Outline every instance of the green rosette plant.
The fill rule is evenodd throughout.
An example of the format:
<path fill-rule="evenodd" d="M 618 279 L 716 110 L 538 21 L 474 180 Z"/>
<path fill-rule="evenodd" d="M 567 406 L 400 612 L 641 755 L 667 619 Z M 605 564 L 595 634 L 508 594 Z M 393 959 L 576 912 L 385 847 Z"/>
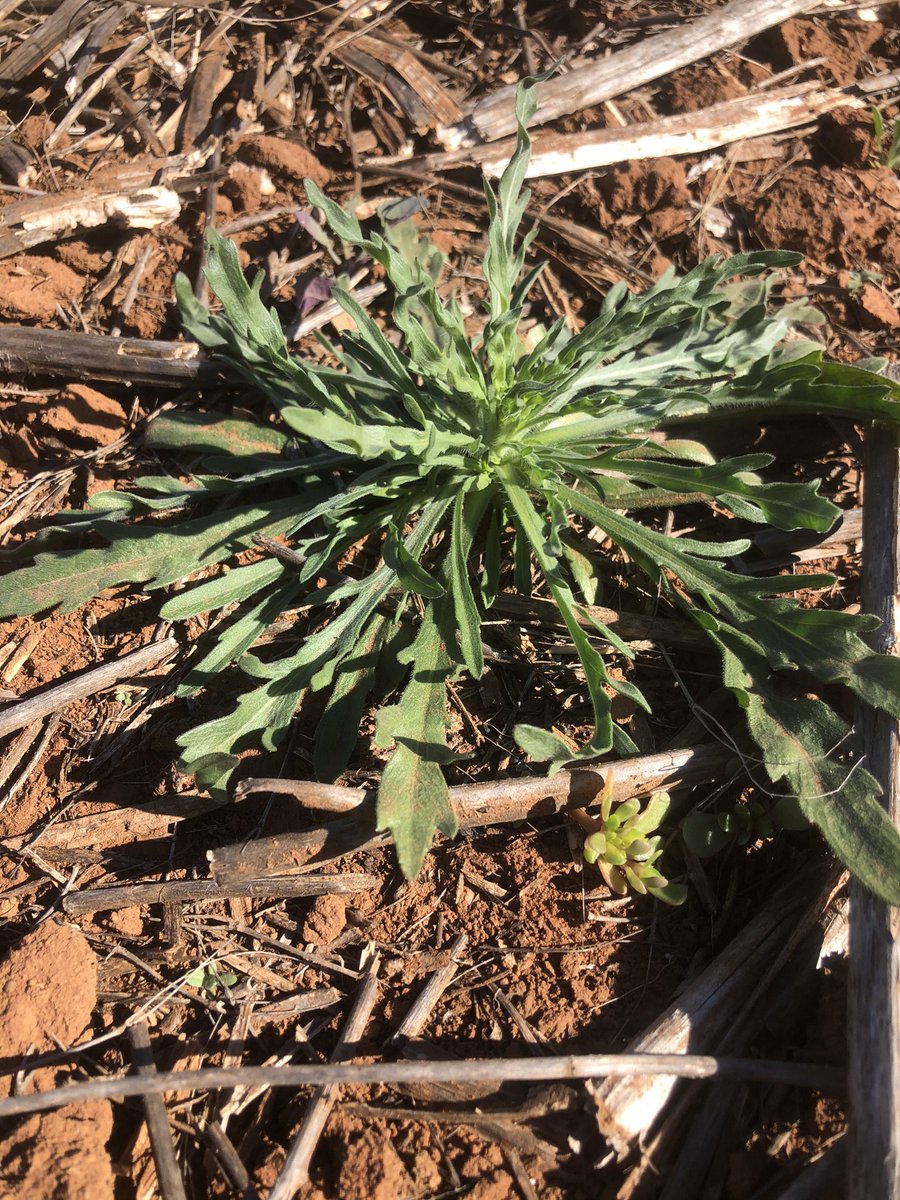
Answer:
<path fill-rule="evenodd" d="M 178 280 L 178 298 L 187 332 L 224 364 L 244 393 L 268 402 L 257 420 L 172 411 L 152 423 L 148 443 L 181 463 L 201 461 L 187 482 L 168 474 L 139 478 L 129 490 L 96 494 L 85 511 L 66 513 L 18 550 L 33 561 L 4 578 L 0 615 L 72 610 L 105 589 L 127 583 L 167 594 L 159 612 L 172 622 L 210 612 L 217 620 L 178 687 L 181 696 L 219 684 L 222 671 L 236 663 L 247 685 L 229 712 L 191 727 L 181 738 L 181 767 L 209 792 L 224 796 L 241 748 L 278 746 L 307 692 L 328 696 L 315 738 L 314 768 L 319 780 L 336 781 L 348 764 L 365 706 L 379 703 L 375 740 L 391 752 L 378 791 L 378 824 L 392 833 L 405 875 L 415 876 L 436 830 L 452 836 L 456 827 L 442 767 L 453 757 L 447 740 L 448 686 L 458 675 L 482 676 L 491 627 L 484 622 L 502 586 L 549 597 L 558 609 L 580 663 L 593 731 L 577 748 L 545 728 L 522 724 L 514 732 L 523 751 L 552 769 L 636 750 L 610 709 L 614 692 L 648 710 L 639 688 L 609 671 L 603 653 L 632 658 L 630 647 L 597 617 L 580 531 L 597 528 L 630 557 L 665 602 L 682 611 L 709 639 L 768 777 L 792 796 L 865 886 L 900 903 L 900 839 L 879 804 L 876 780 L 847 755 L 849 728 L 821 693 L 837 684 L 900 716 L 900 661 L 871 652 L 863 636 L 878 625 L 874 618 L 802 606 L 790 598 L 794 577 L 745 577 L 727 565 L 748 541 L 666 536 L 653 520 L 653 509 L 705 502 L 726 526 L 729 516 L 785 529 L 828 530 L 838 511 L 811 483 L 764 482 L 765 453 L 718 459 L 703 443 L 678 439 L 679 426 L 730 417 L 900 419 L 900 387 L 875 372 L 825 361 L 819 347 L 789 335 L 802 310 L 772 306 L 773 269 L 797 264 L 798 255 L 775 251 L 708 259 L 682 277 L 669 273 L 640 295 L 615 285 L 592 321 L 572 336 L 561 320 L 522 339 L 519 322 L 540 266 L 525 269 L 531 234 L 516 239 L 530 194 L 523 190 L 535 98 L 530 82 L 518 91 L 518 144 L 495 192 L 487 183 L 486 315 L 480 334 L 470 338 L 458 303 L 440 298 L 431 271 L 350 216 L 309 182 L 306 190 L 336 236 L 380 265 L 393 292 L 393 327 L 386 332 L 347 292 L 336 286 L 332 295 L 355 323 L 325 365 L 289 352 L 278 318 L 244 277 L 233 245 L 210 232 L 207 277 L 222 309 L 213 314 Z M 258 637 L 284 612 L 304 609 L 308 632 L 284 650 L 250 652 Z M 366 542 L 353 569 L 337 570 L 349 549 Z M 827 587 L 829 576 L 803 577 L 804 588 Z"/>
<path fill-rule="evenodd" d="M 687 890 L 684 884 L 670 882 L 660 869 L 659 862 L 664 850 L 664 839 L 655 832 L 666 818 L 672 803 L 667 792 L 653 792 L 644 808 L 636 797 L 614 804 L 612 794 L 612 768 L 605 778 L 598 816 L 594 817 L 579 809 L 572 810 L 571 816 L 584 832 L 583 856 L 586 863 L 597 867 L 610 890 L 620 895 L 633 891 L 641 895 L 648 895 L 672 905 L 680 905 L 686 898 Z"/>

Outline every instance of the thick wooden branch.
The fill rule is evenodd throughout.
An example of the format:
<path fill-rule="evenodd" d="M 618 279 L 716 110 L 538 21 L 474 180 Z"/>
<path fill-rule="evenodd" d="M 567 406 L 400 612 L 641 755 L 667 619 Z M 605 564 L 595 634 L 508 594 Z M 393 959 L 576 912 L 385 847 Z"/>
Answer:
<path fill-rule="evenodd" d="M 572 134 L 540 134 L 534 138 L 526 178 L 536 178 L 637 160 L 701 153 L 747 139 L 763 137 L 801 126 L 839 107 L 864 108 L 864 104 L 837 88 L 823 88 L 814 84 L 802 84 L 774 91 L 753 93 L 701 109 L 623 128 L 591 129 Z M 467 159 L 478 163 L 487 174 L 499 177 L 515 149 L 514 139 L 506 139 L 468 152 Z M 440 168 L 455 156 L 449 155 L 428 160 L 429 167 Z"/>
<path fill-rule="evenodd" d="M 219 366 L 208 359 L 197 344 L 108 337 L 72 331 L 44 329 L 13 325 L 0 325 L 0 374 L 15 376 L 42 376 L 61 377 L 70 381 L 104 381 L 128 384 L 147 384 L 162 388 L 178 388 L 221 382 L 223 377 Z"/>
<path fill-rule="evenodd" d="M 531 125 L 540 125 L 625 93 L 721 50 L 744 42 L 768 28 L 818 6 L 818 0 L 733 0 L 724 7 L 694 21 L 641 40 L 624 50 L 537 84 L 538 107 Z M 477 101 L 466 119 L 437 132 L 447 150 L 494 140 L 515 133 L 515 85 L 509 85 Z"/>
<path fill-rule="evenodd" d="M 898 1200 L 900 1196 L 900 910 L 888 906 L 854 881 L 851 888 L 848 1017 L 850 1110 L 848 1137 L 847 1194 L 850 1200 Z M 896 424 L 876 421 L 869 426 L 865 441 L 862 607 L 880 617 L 883 624 L 875 636 L 875 650 L 896 654 L 900 581 L 900 429 Z M 859 717 L 866 766 L 883 788 L 883 802 L 895 824 L 900 826 L 900 733 L 897 720 L 883 711 L 861 706 Z"/>
<path fill-rule="evenodd" d="M 612 772 L 613 794 L 617 800 L 712 779 L 721 780 L 736 760 L 732 750 L 718 743 L 622 760 L 572 772 L 562 771 L 551 777 L 535 776 L 450 787 L 450 802 L 462 830 L 550 816 L 569 809 L 589 806 L 601 793 L 605 778 Z M 282 779 L 246 779 L 236 789 L 237 799 L 257 792 L 290 795 L 305 806 L 345 814 L 329 824 L 299 833 L 287 833 L 222 847 L 209 851 L 211 874 L 219 883 L 309 871 L 322 864 L 362 849 L 389 844 L 389 835 L 375 832 L 374 792 Z"/>

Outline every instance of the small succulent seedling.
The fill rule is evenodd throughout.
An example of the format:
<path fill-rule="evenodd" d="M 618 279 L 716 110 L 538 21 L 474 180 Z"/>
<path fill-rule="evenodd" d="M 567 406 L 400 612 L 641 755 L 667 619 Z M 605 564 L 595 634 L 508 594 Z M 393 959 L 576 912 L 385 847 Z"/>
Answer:
<path fill-rule="evenodd" d="M 671 271 L 642 293 L 611 287 L 595 317 L 573 336 L 561 320 L 520 333 L 539 265 L 524 266 L 533 233 L 517 238 L 530 196 L 523 189 L 530 149 L 526 128 L 537 103 L 531 82 L 517 93 L 517 147 L 496 188 L 485 186 L 488 215 L 483 326 L 473 337 L 458 303 L 438 294 L 432 269 L 405 245 L 365 229 L 310 182 L 306 189 L 336 238 L 379 265 L 394 294 L 392 319 L 382 326 L 338 285 L 332 293 L 354 325 L 319 363 L 289 352 L 278 316 L 244 278 L 234 245 L 210 233 L 207 277 L 222 310 L 201 306 L 185 278 L 176 287 L 186 330 L 220 361 L 258 413 L 242 418 L 177 410 L 153 421 L 147 442 L 178 469 L 138 478 L 128 489 L 95 493 L 85 511 L 65 512 L 16 551 L 33 562 L 3 579 L 0 616 L 73 609 L 105 589 L 130 584 L 166 594 L 160 615 L 174 623 L 210 613 L 210 628 L 178 686 L 181 697 L 205 688 L 225 696 L 224 712 L 193 724 L 179 737 L 182 769 L 203 789 L 225 800 L 241 751 L 282 745 L 303 697 L 322 692 L 327 699 L 315 735 L 312 764 L 319 779 L 333 783 L 348 766 L 366 709 L 375 709 L 374 742 L 389 755 L 378 790 L 377 824 L 393 834 L 403 872 L 416 875 L 436 831 L 456 832 L 444 767 L 455 755 L 448 742 L 448 709 L 455 679 L 482 677 L 498 592 L 537 594 L 555 606 L 576 654 L 583 707 L 574 724 L 587 732 L 579 745 L 539 725 L 521 723 L 513 732 L 524 753 L 551 768 L 638 750 L 612 709 L 616 691 L 646 711 L 651 707 L 632 677 L 633 651 L 593 608 L 603 544 L 631 561 L 640 587 L 699 627 L 746 722 L 752 769 L 792 795 L 864 885 L 900 904 L 900 836 L 877 801 L 878 784 L 848 753 L 850 730 L 828 701 L 837 685 L 900 717 L 900 659 L 874 654 L 864 638 L 878 619 L 797 603 L 794 577 L 740 575 L 729 565 L 750 543 L 733 532 L 755 522 L 785 529 L 828 530 L 839 513 L 813 483 L 765 481 L 766 453 L 722 457 L 683 431 L 738 418 L 900 420 L 900 386 L 873 371 L 827 362 L 820 346 L 796 336 L 794 326 L 812 315 L 806 306 L 774 304 L 775 268 L 797 265 L 795 253 L 763 251 L 705 260 L 681 278 Z M 263 632 L 289 612 L 300 614 L 289 635 L 252 652 Z M 659 514 L 683 506 L 696 533 L 672 538 Z M 831 586 L 831 576 L 805 576 L 803 589 Z"/>
<path fill-rule="evenodd" d="M 656 865 L 663 853 L 664 839 L 655 832 L 665 819 L 670 807 L 670 796 L 664 792 L 653 793 L 643 809 L 639 797 L 614 803 L 613 796 L 614 769 L 606 771 L 600 799 L 600 815 L 594 818 L 582 810 L 572 810 L 570 815 L 586 834 L 582 853 L 587 864 L 597 866 L 607 885 L 617 894 L 625 895 L 630 889 L 642 895 L 649 895 L 673 905 L 682 904 L 688 891 L 682 884 L 670 883 Z"/>

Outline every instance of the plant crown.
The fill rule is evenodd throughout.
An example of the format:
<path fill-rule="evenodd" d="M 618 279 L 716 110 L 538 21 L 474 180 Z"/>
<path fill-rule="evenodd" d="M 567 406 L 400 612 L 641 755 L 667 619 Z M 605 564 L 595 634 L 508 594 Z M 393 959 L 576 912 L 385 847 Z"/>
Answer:
<path fill-rule="evenodd" d="M 585 833 L 583 856 L 586 863 L 597 867 L 607 885 L 613 892 L 623 895 L 630 890 L 649 895 L 675 905 L 682 903 L 688 894 L 685 885 L 672 883 L 663 875 L 657 864 L 664 851 L 664 839 L 654 833 L 668 815 L 671 802 L 667 792 L 652 793 L 643 809 L 639 798 L 634 797 L 614 804 L 612 783 L 613 767 L 605 775 L 598 816 L 592 817 L 582 810 L 573 810 L 572 817 Z"/>
<path fill-rule="evenodd" d="M 746 759 L 791 794 L 865 886 L 900 903 L 900 838 L 877 801 L 878 785 L 860 764 L 847 762 L 848 726 L 819 694 L 824 685 L 842 684 L 870 703 L 900 717 L 900 660 L 873 653 L 862 636 L 878 626 L 876 618 L 802 606 L 790 598 L 794 576 L 752 577 L 728 567 L 749 542 L 666 535 L 647 517 L 652 508 L 702 502 L 742 520 L 788 529 L 828 530 L 839 511 L 810 483 L 764 482 L 759 473 L 772 459 L 760 453 L 718 460 L 701 442 L 678 438 L 679 425 L 740 415 L 900 419 L 900 387 L 876 372 L 827 362 L 815 343 L 787 338 L 793 322 L 811 315 L 794 304 L 771 310 L 772 268 L 796 265 L 799 255 L 775 250 L 708 259 L 680 278 L 670 271 L 641 295 L 613 286 L 595 319 L 571 336 L 562 320 L 524 340 L 518 327 L 539 267 L 524 270 L 533 231 L 516 241 L 530 193 L 523 191 L 535 94 L 530 83 L 518 90 L 518 145 L 495 190 L 487 183 L 486 318 L 479 337 L 469 337 L 459 304 L 439 298 L 433 271 L 397 240 L 365 230 L 310 182 L 306 190 L 336 236 L 380 264 L 393 291 L 396 337 L 388 336 L 351 295 L 337 286 L 332 294 L 356 326 L 333 351 L 338 366 L 315 364 L 288 352 L 280 321 L 243 277 L 234 245 L 210 232 L 207 278 L 222 307 L 216 315 L 195 299 L 186 278 L 176 284 L 185 329 L 252 392 L 265 394 L 276 420 L 170 412 L 151 423 L 149 445 L 202 463 L 187 483 L 168 474 L 140 477 L 130 490 L 95 494 L 84 511 L 66 512 L 18 551 L 34 561 L 5 578 L 0 615 L 72 610 L 105 589 L 130 582 L 152 591 L 189 581 L 165 600 L 160 614 L 171 621 L 224 613 L 181 681 L 180 696 L 213 684 L 235 662 L 250 683 L 233 708 L 181 735 L 182 765 L 204 790 L 223 795 L 242 747 L 279 745 L 306 692 L 329 696 L 315 738 L 314 768 L 319 780 L 335 781 L 347 767 L 369 695 L 392 699 L 378 710 L 375 740 L 391 752 L 378 792 L 378 825 L 392 832 L 404 874 L 416 875 L 436 830 L 451 836 L 457 829 L 442 768 L 453 756 L 447 741 L 448 684 L 465 671 L 476 681 L 485 669 L 483 621 L 503 586 L 552 597 L 579 660 L 594 730 L 579 748 L 544 728 L 520 723 L 514 733 L 521 748 L 554 769 L 637 748 L 612 715 L 611 694 L 649 708 L 637 686 L 610 673 L 600 647 L 627 661 L 634 653 L 596 614 L 596 575 L 576 533 L 599 529 L 707 636 L 759 754 Z M 306 606 L 313 631 L 279 656 L 249 650 L 281 613 Z M 378 559 L 364 574 L 336 571 L 342 555 L 365 538 Z M 803 588 L 828 587 L 830 576 L 803 577 Z M 245 561 L 260 536 L 268 552 Z"/>

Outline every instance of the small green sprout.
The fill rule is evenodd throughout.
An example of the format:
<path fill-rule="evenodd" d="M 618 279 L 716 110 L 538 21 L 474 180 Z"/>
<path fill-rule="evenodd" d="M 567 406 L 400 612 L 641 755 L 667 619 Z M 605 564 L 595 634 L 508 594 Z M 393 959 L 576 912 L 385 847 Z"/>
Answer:
<path fill-rule="evenodd" d="M 771 839 L 775 833 L 775 824 L 767 808 L 755 800 L 747 804 L 737 804 L 731 809 L 715 813 L 692 813 L 683 822 L 681 831 L 685 844 L 699 859 L 709 858 L 735 844 L 744 846 L 751 842 Z"/>
<path fill-rule="evenodd" d="M 665 818 L 670 806 L 670 798 L 667 792 L 654 792 L 643 810 L 640 799 L 634 798 L 613 805 L 612 786 L 613 774 L 610 770 L 605 777 L 599 818 L 593 818 L 577 809 L 572 816 L 586 833 L 583 850 L 584 858 L 588 864 L 597 866 L 607 885 L 617 894 L 626 895 L 630 889 L 642 895 L 650 895 L 672 905 L 680 905 L 686 898 L 687 890 L 684 885 L 670 883 L 655 865 L 663 854 L 664 840 L 660 835 L 652 836 Z"/>
<path fill-rule="evenodd" d="M 699 859 L 710 858 L 734 845 L 744 846 L 760 841 L 768 841 L 775 837 L 778 830 L 803 830 L 809 828 L 809 824 L 795 798 L 790 796 L 782 796 L 769 805 L 755 800 L 735 804 L 729 809 L 716 812 L 691 812 L 681 824 L 682 838 L 688 849 Z"/>
<path fill-rule="evenodd" d="M 238 977 L 235 973 L 230 971 L 220 972 L 218 965 L 214 961 L 200 966 L 185 976 L 185 982 L 189 985 L 197 988 L 211 997 L 217 996 L 220 987 L 227 988 L 232 986 L 238 981 Z"/>
<path fill-rule="evenodd" d="M 853 270 L 848 272 L 847 279 L 847 290 L 851 292 L 860 291 L 867 284 L 881 285 L 884 280 L 884 276 L 881 272 L 866 270 Z"/>
<path fill-rule="evenodd" d="M 900 167 L 900 119 L 895 120 L 890 132 L 887 148 L 879 156 L 879 151 L 885 140 L 886 134 L 886 126 L 882 114 L 876 106 L 872 108 L 872 120 L 875 139 L 877 144 L 876 155 L 876 160 L 879 165 L 892 169 Z"/>

